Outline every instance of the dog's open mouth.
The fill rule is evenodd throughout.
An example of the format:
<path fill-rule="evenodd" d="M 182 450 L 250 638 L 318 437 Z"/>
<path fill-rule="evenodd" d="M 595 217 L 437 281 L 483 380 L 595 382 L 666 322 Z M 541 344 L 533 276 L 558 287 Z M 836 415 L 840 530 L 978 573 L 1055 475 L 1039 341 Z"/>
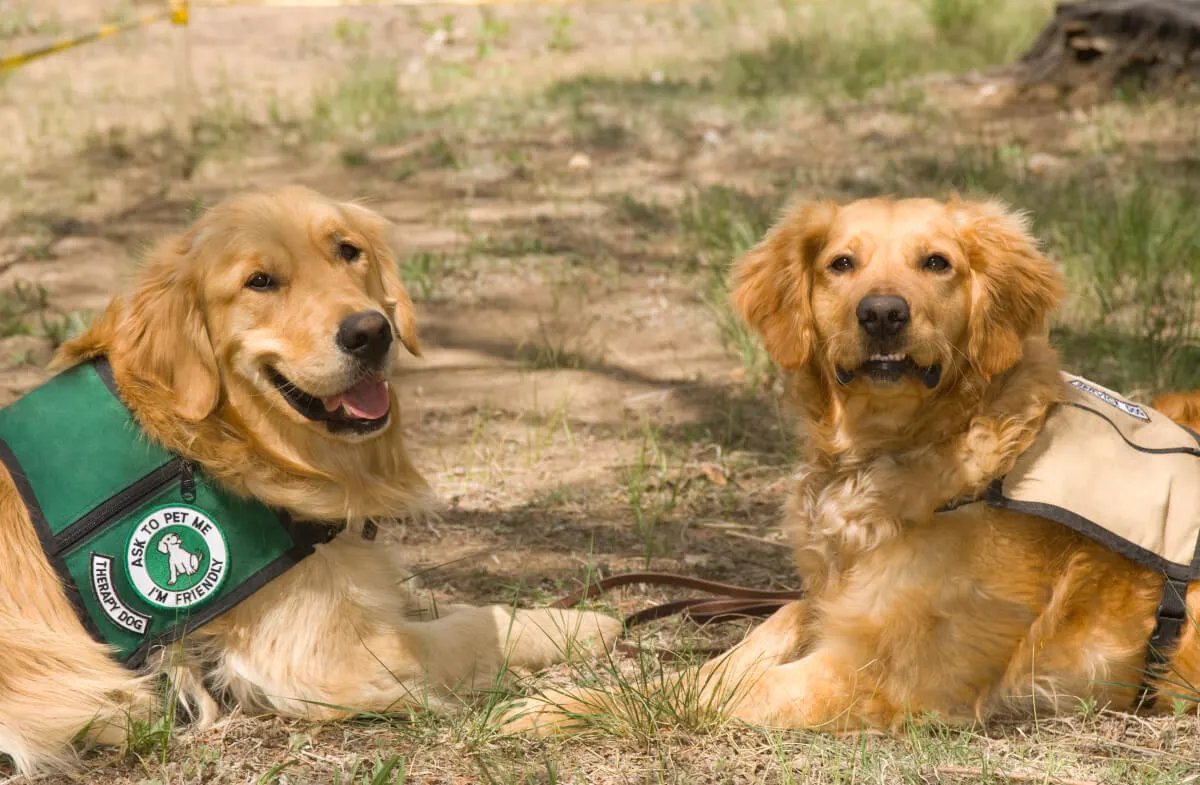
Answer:
<path fill-rule="evenodd" d="M 294 410 L 310 420 L 325 423 L 331 432 L 369 433 L 385 426 L 389 420 L 390 410 L 390 392 L 388 383 L 369 375 L 342 392 L 331 396 L 319 397 L 308 394 L 269 365 L 266 372 L 271 381 L 282 396 Z"/>
<path fill-rule="evenodd" d="M 942 371 L 941 363 L 922 367 L 911 360 L 906 354 L 874 354 L 857 368 L 850 371 L 840 366 L 836 367 L 837 381 L 843 385 L 849 384 L 855 377 L 864 376 L 874 381 L 892 383 L 897 382 L 904 376 L 910 374 L 919 379 L 927 388 L 932 389 L 939 383 Z"/>

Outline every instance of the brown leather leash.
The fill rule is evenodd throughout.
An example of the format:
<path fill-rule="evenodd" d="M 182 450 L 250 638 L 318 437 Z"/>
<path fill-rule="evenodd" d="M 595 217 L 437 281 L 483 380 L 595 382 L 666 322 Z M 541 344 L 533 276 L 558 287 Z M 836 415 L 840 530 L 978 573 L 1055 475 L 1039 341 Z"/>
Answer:
<path fill-rule="evenodd" d="M 718 595 L 718 598 L 690 598 L 652 606 L 629 616 L 624 621 L 625 629 L 653 620 L 681 615 L 699 624 L 718 623 L 741 618 L 769 616 L 788 603 L 804 596 L 803 591 L 765 591 L 714 581 L 666 573 L 652 572 L 636 572 L 615 575 L 595 581 L 580 591 L 562 598 L 549 607 L 569 609 L 586 599 L 591 599 L 613 588 L 635 584 L 693 589 Z"/>

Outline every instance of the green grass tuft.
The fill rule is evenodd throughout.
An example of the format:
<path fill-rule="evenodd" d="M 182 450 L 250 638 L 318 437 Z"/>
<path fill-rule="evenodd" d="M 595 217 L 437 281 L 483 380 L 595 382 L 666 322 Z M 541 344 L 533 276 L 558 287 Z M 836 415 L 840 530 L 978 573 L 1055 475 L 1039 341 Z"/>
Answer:
<path fill-rule="evenodd" d="M 418 251 L 409 255 L 400 262 L 400 276 L 414 301 L 429 301 L 436 298 L 439 287 L 439 282 L 449 264 L 445 253 L 429 251 Z"/>
<path fill-rule="evenodd" d="M 399 87 L 399 74 L 397 62 L 389 60 L 361 59 L 354 64 L 348 77 L 331 89 L 317 94 L 313 102 L 312 123 L 321 134 L 338 138 L 354 133 L 382 144 L 394 143 L 407 137 L 411 131 L 407 122 L 408 104 Z"/>
<path fill-rule="evenodd" d="M 687 199 L 680 210 L 680 228 L 686 253 L 692 263 L 698 266 L 704 280 L 703 297 L 715 316 L 723 343 L 732 354 L 740 359 L 747 372 L 746 381 L 752 389 L 769 384 L 775 377 L 774 365 L 758 341 L 732 310 L 728 301 L 727 282 L 730 264 L 757 243 L 774 221 L 784 198 L 782 194 L 755 196 L 727 187 L 716 186 L 698 190 Z"/>
<path fill-rule="evenodd" d="M 987 26 L 989 12 L 994 12 L 995 3 L 990 0 L 924 0 L 924 11 L 929 22 L 941 38 L 948 39 L 970 35 L 979 28 Z"/>
<path fill-rule="evenodd" d="M 850 4 L 828 3 L 811 6 L 812 13 L 792 22 L 786 29 L 773 35 L 764 45 L 722 55 L 700 65 L 689 63 L 679 69 L 687 75 L 626 79 L 589 75 L 570 79 L 553 86 L 547 94 L 552 101 L 579 100 L 648 104 L 655 101 L 712 96 L 734 101 L 804 95 L 824 100 L 862 97 L 880 87 L 925 74 L 980 69 L 1007 63 L 1019 55 L 1032 41 L 1049 16 L 1046 4 L 1032 0 L 929 0 L 916 10 L 870 2 Z"/>

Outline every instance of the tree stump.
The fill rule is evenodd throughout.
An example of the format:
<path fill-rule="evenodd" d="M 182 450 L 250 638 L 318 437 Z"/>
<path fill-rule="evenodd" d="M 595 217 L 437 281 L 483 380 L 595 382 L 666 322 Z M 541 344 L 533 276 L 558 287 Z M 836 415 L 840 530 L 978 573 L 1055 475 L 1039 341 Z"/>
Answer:
<path fill-rule="evenodd" d="M 1024 91 L 1048 97 L 1067 98 L 1073 103 L 1085 103 L 1111 96 L 1115 90 L 1138 92 L 1159 92 L 1186 89 L 1200 84 L 1200 0 L 1087 0 L 1059 4 L 1054 17 L 1019 63 L 1020 80 Z"/>

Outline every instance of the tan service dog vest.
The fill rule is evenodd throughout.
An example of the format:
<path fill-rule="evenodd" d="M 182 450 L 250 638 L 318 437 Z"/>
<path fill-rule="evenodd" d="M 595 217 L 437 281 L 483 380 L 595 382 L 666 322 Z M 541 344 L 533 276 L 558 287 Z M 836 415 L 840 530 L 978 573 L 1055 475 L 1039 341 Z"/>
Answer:
<path fill-rule="evenodd" d="M 1061 523 L 1167 578 L 1147 656 L 1148 669 L 1161 666 L 1187 621 L 1185 601 L 1188 583 L 1200 579 L 1200 436 L 1150 408 L 1130 402 L 1098 384 L 1064 373 L 1065 399 L 1052 409 L 1036 442 L 1021 455 L 1011 472 L 990 487 L 982 500 L 994 507 L 1026 513 Z"/>
<path fill-rule="evenodd" d="M 1153 409 L 1127 402 L 1109 390 L 1084 379 L 1064 374 L 1067 399 L 1052 410 L 1037 441 L 1019 458 L 1012 471 L 989 493 L 988 502 L 1060 522 L 1144 565 L 1173 578 L 1188 581 L 1200 579 L 1200 436 Z"/>

